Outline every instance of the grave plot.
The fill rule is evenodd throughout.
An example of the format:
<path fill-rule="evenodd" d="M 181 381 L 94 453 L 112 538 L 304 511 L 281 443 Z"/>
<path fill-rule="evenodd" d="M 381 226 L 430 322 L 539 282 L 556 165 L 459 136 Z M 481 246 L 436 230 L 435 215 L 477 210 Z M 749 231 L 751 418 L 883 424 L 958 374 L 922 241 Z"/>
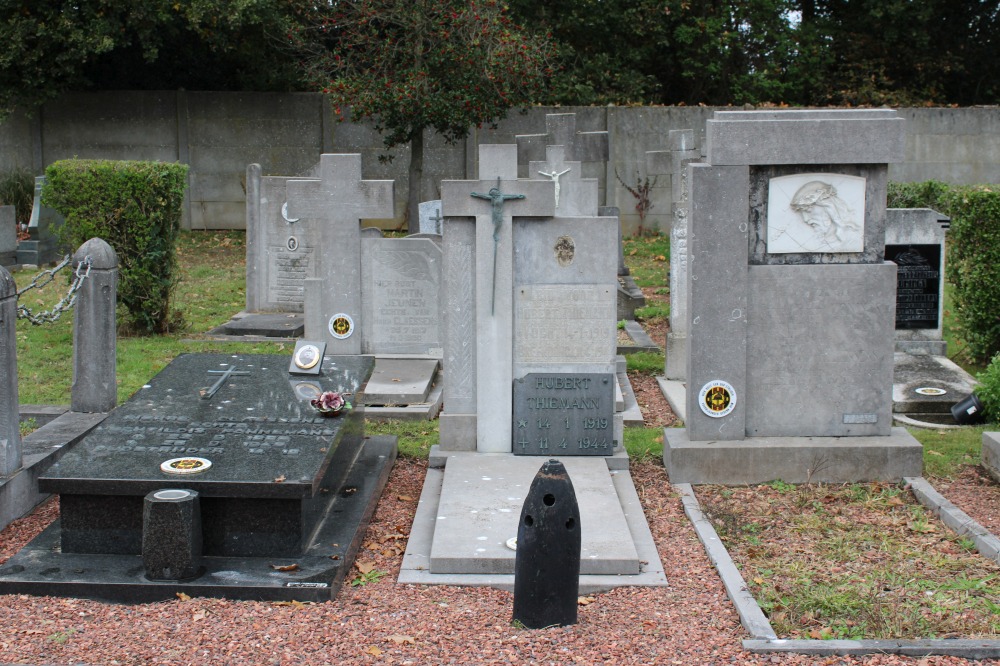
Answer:
<path fill-rule="evenodd" d="M 512 587 L 519 511 L 544 455 L 564 462 L 579 500 L 582 544 L 581 590 L 605 589 L 619 585 L 662 585 L 665 581 L 627 466 L 627 457 L 621 445 L 624 401 L 616 388 L 616 254 L 607 252 L 619 235 L 615 218 L 597 216 L 592 203 L 590 215 L 557 217 L 554 179 L 517 180 L 515 146 L 482 146 L 478 181 L 445 181 L 442 186 L 445 299 L 445 408 L 440 421 L 440 445 L 431 449 L 431 461 L 400 576 L 401 582 Z M 542 166 L 539 171 L 559 172 L 559 164 Z"/>
<path fill-rule="evenodd" d="M 71 449 L 39 481 L 39 490 L 60 495 L 61 518 L 0 569 L 0 592 L 92 597 L 136 603 L 171 598 L 177 593 L 244 599 L 324 600 L 336 594 L 352 562 L 395 457 L 395 438 L 364 438 L 364 390 L 374 362 L 364 356 L 326 356 L 320 375 L 290 375 L 288 356 L 187 354 L 175 360 Z M 335 417 L 323 417 L 309 403 L 326 390 L 345 394 L 354 406 Z"/>
<path fill-rule="evenodd" d="M 884 260 L 887 162 L 902 159 L 903 121 L 890 110 L 862 111 L 718 112 L 707 124 L 706 163 L 689 164 L 690 199 L 688 255 L 688 349 L 684 429 L 665 430 L 664 462 L 672 482 L 757 483 L 779 478 L 789 481 L 892 480 L 921 473 L 921 446 L 903 429 L 892 426 L 892 392 L 896 266 Z M 860 139 L 847 145 L 839 139 L 846 132 Z"/>

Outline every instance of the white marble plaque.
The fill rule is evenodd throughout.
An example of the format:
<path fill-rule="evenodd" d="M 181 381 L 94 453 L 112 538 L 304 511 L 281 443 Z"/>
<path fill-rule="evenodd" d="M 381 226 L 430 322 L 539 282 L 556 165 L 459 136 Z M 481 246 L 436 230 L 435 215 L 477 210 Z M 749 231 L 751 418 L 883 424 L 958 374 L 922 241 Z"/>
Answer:
<path fill-rule="evenodd" d="M 865 178 L 832 173 L 807 173 L 773 178 L 769 182 L 766 230 L 767 252 L 771 254 L 788 253 L 843 253 L 864 251 Z"/>
<path fill-rule="evenodd" d="M 514 362 L 523 364 L 606 363 L 615 356 L 616 332 L 612 316 L 610 320 L 606 313 L 615 311 L 617 291 L 605 285 L 521 285 L 515 291 Z"/>

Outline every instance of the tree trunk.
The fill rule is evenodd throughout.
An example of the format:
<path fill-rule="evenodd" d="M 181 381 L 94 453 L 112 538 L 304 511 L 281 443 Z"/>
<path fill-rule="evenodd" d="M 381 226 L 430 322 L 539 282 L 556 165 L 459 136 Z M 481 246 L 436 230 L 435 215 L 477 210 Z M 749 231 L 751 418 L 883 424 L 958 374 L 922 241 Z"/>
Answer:
<path fill-rule="evenodd" d="M 409 233 L 419 233 L 419 208 L 423 168 L 423 131 L 418 131 L 410 141 L 410 159 L 408 171 L 408 190 L 406 220 Z"/>

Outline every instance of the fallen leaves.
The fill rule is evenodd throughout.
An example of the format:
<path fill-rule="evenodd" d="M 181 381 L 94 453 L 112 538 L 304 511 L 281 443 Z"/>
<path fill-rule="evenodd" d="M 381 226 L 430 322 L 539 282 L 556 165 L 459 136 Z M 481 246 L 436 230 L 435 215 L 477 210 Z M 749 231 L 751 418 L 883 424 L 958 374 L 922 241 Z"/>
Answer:
<path fill-rule="evenodd" d="M 287 478 L 283 475 L 279 475 L 278 477 L 274 478 L 274 482 L 277 483 L 283 483 L 286 479 Z"/>
<path fill-rule="evenodd" d="M 387 639 L 398 645 L 409 644 L 414 644 L 416 643 L 415 639 L 411 636 L 407 635 L 399 635 L 395 634 L 388 637 Z"/>
<path fill-rule="evenodd" d="M 299 570 L 299 565 L 296 563 L 286 565 L 280 565 L 270 564 L 270 566 L 273 570 L 281 572 L 293 572 Z"/>

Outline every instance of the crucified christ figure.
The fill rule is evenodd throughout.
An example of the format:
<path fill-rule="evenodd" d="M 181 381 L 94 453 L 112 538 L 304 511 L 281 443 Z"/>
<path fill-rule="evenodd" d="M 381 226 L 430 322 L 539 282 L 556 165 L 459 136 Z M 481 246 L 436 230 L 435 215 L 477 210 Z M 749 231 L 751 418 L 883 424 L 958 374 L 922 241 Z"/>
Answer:
<path fill-rule="evenodd" d="M 491 314 L 495 313 L 496 271 L 496 265 L 497 247 L 499 240 L 499 233 L 503 218 L 503 205 L 507 200 L 524 199 L 526 195 L 520 194 L 502 194 L 500 187 L 500 179 L 498 176 L 496 187 L 491 188 L 487 194 L 472 192 L 471 196 L 491 201 L 492 205 L 492 215 L 494 250 L 493 257 L 493 296 L 491 306 Z"/>
<path fill-rule="evenodd" d="M 558 209 L 560 193 L 560 177 L 570 171 L 572 169 L 568 168 L 561 172 L 557 172 L 554 170 L 550 173 L 543 171 L 537 171 L 541 175 L 549 178 L 554 182 L 555 200 L 555 205 Z"/>

